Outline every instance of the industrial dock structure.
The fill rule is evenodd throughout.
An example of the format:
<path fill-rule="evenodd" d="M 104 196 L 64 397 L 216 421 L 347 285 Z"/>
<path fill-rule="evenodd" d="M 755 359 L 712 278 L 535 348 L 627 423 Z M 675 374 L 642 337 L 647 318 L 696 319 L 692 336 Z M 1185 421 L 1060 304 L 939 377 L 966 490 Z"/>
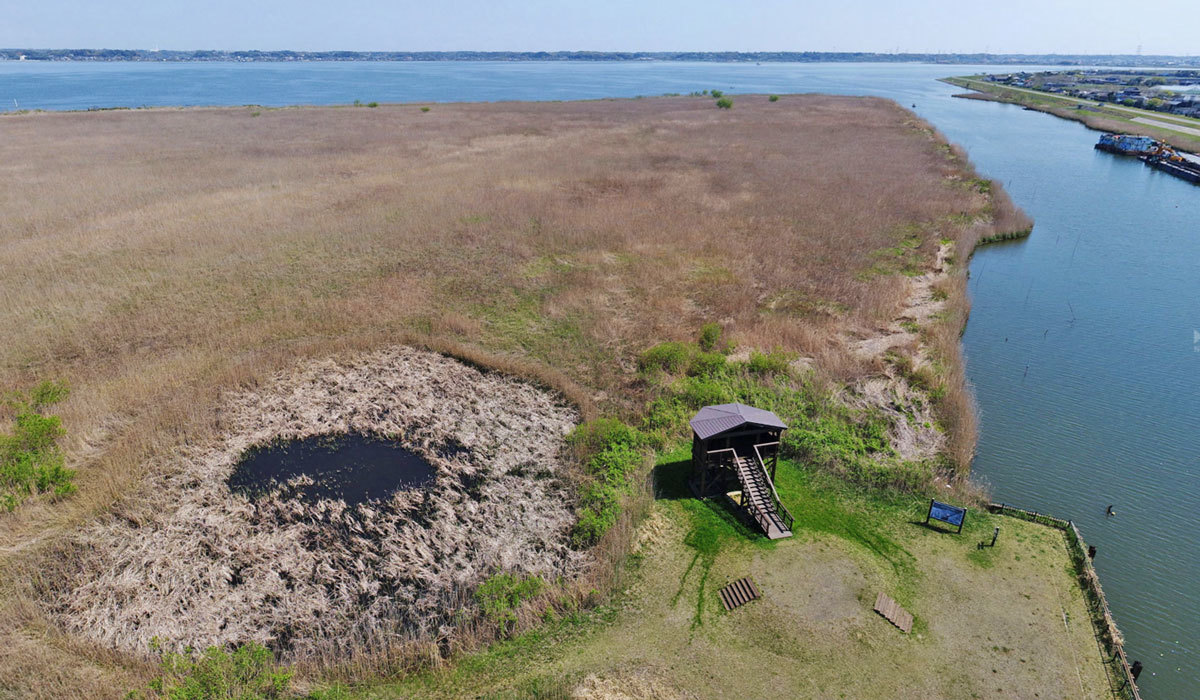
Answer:
<path fill-rule="evenodd" d="M 1115 154 L 1137 157 L 1149 166 L 1188 181 L 1200 184 L 1200 156 L 1179 151 L 1166 144 L 1146 136 L 1107 133 L 1102 135 L 1094 148 Z"/>

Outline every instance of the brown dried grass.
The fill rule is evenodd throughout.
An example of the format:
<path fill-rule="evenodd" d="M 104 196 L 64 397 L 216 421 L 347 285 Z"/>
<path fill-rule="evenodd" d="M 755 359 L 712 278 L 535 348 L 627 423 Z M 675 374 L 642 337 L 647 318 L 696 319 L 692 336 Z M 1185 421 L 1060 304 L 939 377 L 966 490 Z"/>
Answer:
<path fill-rule="evenodd" d="M 17 388 L 49 376 L 69 380 L 74 392 L 61 409 L 69 434 L 68 463 L 79 470 L 79 494 L 65 503 L 33 502 L 0 526 L 0 636 L 9 641 L 0 687 L 51 696 L 35 669 L 47 669 L 103 696 L 122 681 L 105 652 L 86 652 L 30 610 L 30 583 L 69 533 L 101 517 L 143 483 L 150 466 L 184 446 L 202 444 L 219 434 L 222 396 L 262 386 L 275 373 L 306 360 L 412 343 L 532 379 L 564 394 L 584 412 L 629 413 L 642 404 L 631 358 L 654 341 L 691 338 L 702 322 L 719 320 L 739 344 L 787 349 L 813 357 L 824 381 L 849 381 L 879 371 L 878 361 L 853 358 L 842 339 L 877 333 L 897 307 L 898 274 L 873 271 L 917 222 L 920 258 L 930 262 L 943 235 L 970 251 L 975 229 L 946 223 L 951 215 L 986 216 L 992 200 L 960 186 L 975 175 L 929 126 L 885 99 L 799 96 L 786 101 L 740 100 L 735 110 L 714 110 L 708 100 L 681 98 L 565 103 L 444 104 L 429 115 L 403 105 L 366 109 L 201 109 L 6 116 L 0 156 L 6 183 L 0 195 L 0 327 L 19 330 L 0 341 L 0 387 Z"/>

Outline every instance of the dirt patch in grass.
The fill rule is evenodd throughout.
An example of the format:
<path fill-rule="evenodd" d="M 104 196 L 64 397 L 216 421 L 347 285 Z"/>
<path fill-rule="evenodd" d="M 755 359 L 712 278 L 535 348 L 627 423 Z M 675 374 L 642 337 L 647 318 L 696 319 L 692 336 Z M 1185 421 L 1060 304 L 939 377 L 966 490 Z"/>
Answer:
<path fill-rule="evenodd" d="M 862 603 L 868 595 L 872 583 L 879 586 L 879 576 L 873 572 L 869 573 L 835 541 L 814 540 L 797 544 L 794 555 L 781 562 L 779 558 L 759 553 L 747 567 L 763 594 L 780 613 L 792 618 L 794 627 L 811 631 L 819 629 L 829 630 L 862 623 L 866 618 Z"/>
<path fill-rule="evenodd" d="M 53 614 L 67 630 L 112 648 L 147 653 L 153 639 L 171 650 L 258 640 L 294 660 L 383 648 L 397 638 L 445 636 L 477 585 L 496 569 L 553 579 L 578 573 L 587 557 L 567 547 L 568 532 L 573 523 L 571 488 L 560 455 L 564 436 L 578 420 L 577 413 L 551 394 L 495 373 L 484 373 L 444 356 L 403 347 L 342 359 L 312 363 L 227 401 L 222 440 L 186 450 L 165 462 L 144 495 L 123 503 L 116 514 L 74 538 L 81 555 L 77 567 L 53 598 Z M 422 455 L 437 471 L 427 488 L 396 491 L 389 498 L 352 505 L 326 497 L 313 503 L 283 489 L 255 499 L 231 491 L 225 480 L 247 449 L 281 440 L 347 432 L 387 435 Z"/>

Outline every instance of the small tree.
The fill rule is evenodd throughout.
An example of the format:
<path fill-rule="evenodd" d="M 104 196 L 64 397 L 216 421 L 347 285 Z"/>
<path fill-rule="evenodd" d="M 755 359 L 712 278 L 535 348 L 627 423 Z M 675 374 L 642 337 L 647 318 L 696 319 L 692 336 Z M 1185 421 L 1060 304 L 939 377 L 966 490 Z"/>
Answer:
<path fill-rule="evenodd" d="M 716 350 L 721 339 L 722 333 L 722 327 L 717 323 L 711 322 L 703 325 L 701 328 L 698 339 L 698 344 L 703 351 L 710 352 Z"/>
<path fill-rule="evenodd" d="M 727 97 L 722 97 L 716 101 L 716 107 L 723 109 L 731 109 L 733 105 L 733 100 Z"/>

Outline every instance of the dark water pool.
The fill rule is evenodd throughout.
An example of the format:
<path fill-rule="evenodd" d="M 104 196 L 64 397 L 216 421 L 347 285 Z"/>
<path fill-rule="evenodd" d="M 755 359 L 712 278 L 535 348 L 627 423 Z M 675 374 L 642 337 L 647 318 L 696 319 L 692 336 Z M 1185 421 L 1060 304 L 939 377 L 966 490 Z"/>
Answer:
<path fill-rule="evenodd" d="M 276 443 L 250 450 L 235 467 L 227 482 L 231 490 L 255 498 L 284 486 L 296 477 L 307 476 L 313 483 L 287 487 L 298 498 L 310 502 L 326 499 L 341 499 L 350 505 L 385 499 L 396 491 L 420 488 L 430 483 L 435 475 L 435 468 L 422 457 L 393 441 L 374 435 L 345 434 L 318 436 Z"/>

